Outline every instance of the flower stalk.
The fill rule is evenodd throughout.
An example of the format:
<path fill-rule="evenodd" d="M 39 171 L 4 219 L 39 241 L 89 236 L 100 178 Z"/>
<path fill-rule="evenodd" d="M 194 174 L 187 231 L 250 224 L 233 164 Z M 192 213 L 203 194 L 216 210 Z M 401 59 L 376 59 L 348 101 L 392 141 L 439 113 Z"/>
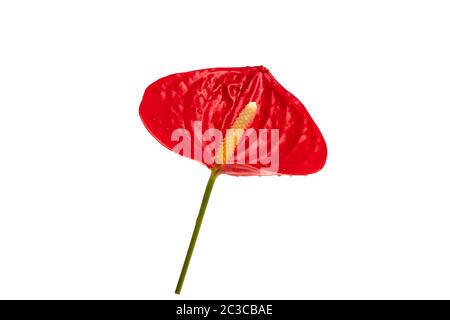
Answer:
<path fill-rule="evenodd" d="M 211 173 L 204 193 L 199 212 L 189 246 L 179 278 L 176 288 L 175 293 L 180 294 L 184 281 L 189 265 L 195 246 L 201 226 L 206 210 L 207 206 L 214 184 L 217 177 L 220 173 L 220 167 L 215 167 L 211 169 Z"/>

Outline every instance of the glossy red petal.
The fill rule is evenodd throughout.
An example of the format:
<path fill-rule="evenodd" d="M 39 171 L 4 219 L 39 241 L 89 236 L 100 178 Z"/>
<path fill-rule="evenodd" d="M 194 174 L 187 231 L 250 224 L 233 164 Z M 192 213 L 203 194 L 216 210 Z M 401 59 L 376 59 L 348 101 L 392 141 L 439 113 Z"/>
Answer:
<path fill-rule="evenodd" d="M 221 172 L 233 175 L 263 175 L 274 174 L 305 175 L 319 171 L 324 165 L 327 157 L 327 149 L 323 136 L 304 106 L 298 99 L 279 84 L 265 67 L 244 67 L 242 68 L 214 68 L 174 74 L 160 79 L 153 83 L 146 89 L 139 110 L 141 118 L 149 132 L 162 144 L 172 150 L 180 141 L 172 139 L 172 133 L 179 128 L 185 129 L 200 146 L 202 153 L 209 143 L 194 135 L 194 121 L 200 121 L 203 132 L 210 128 L 219 129 L 225 137 L 225 131 L 231 127 L 241 111 L 249 102 L 254 101 L 258 106 L 256 116 L 249 126 L 257 131 L 261 129 L 279 129 L 279 163 L 275 169 L 261 163 L 245 164 L 223 164 Z M 202 159 L 196 158 L 193 146 L 189 158 L 201 161 L 207 167 L 213 166 Z"/>

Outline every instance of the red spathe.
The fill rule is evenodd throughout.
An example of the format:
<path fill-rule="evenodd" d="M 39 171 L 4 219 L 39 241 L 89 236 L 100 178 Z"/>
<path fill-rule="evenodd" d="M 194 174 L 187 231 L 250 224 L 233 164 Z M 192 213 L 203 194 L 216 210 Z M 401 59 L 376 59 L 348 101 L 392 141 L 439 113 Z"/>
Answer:
<path fill-rule="evenodd" d="M 257 131 L 261 129 L 279 129 L 279 164 L 277 170 L 273 171 L 259 162 L 252 164 L 226 164 L 221 167 L 221 172 L 232 175 L 263 175 L 272 174 L 303 175 L 315 173 L 324 167 L 327 155 L 327 149 L 323 136 L 304 106 L 295 96 L 282 87 L 265 67 L 221 68 L 213 68 L 169 75 L 154 82 L 145 91 L 139 111 L 142 120 L 149 132 L 164 146 L 172 150 L 180 141 L 171 141 L 172 132 L 178 128 L 186 129 L 194 138 L 194 121 L 201 121 L 203 132 L 210 128 L 220 129 L 224 137 L 226 130 L 230 128 L 244 107 L 251 101 L 256 102 L 258 108 L 254 120 L 248 125 Z M 202 151 L 211 143 L 207 141 L 201 141 Z M 209 168 L 215 165 L 200 161 Z M 194 152 L 191 152 L 190 158 L 194 159 Z"/>

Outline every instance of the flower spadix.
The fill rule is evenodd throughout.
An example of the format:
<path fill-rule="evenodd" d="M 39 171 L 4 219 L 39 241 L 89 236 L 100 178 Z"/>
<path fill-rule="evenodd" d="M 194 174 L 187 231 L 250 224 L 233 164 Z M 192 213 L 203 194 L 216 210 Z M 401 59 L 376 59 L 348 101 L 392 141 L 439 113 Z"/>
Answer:
<path fill-rule="evenodd" d="M 240 113 L 234 122 L 230 129 L 226 129 L 226 134 L 219 146 L 218 151 L 215 158 L 217 164 L 225 164 L 232 156 L 234 152 L 244 133 L 244 130 L 248 128 L 249 125 L 254 118 L 257 110 L 257 106 L 256 102 L 249 102 Z"/>

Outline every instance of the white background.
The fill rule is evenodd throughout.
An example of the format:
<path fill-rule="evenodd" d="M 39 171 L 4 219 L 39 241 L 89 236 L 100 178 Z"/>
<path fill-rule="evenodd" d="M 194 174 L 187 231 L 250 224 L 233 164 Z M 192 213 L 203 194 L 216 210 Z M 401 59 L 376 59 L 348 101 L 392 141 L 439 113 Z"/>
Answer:
<path fill-rule="evenodd" d="M 321 173 L 305 177 L 264 177 L 242 178 L 220 176 L 216 182 L 181 298 L 287 298 L 291 299 L 340 298 L 450 298 L 449 124 L 450 86 L 449 4 L 445 1 L 260 1 L 26 1 L 2 1 L 0 10 L 0 298 L 137 298 L 180 298 L 173 294 L 209 173 L 206 168 L 165 149 L 145 131 L 137 112 L 144 89 L 152 82 L 168 74 L 206 67 L 265 65 L 284 86 L 303 101 L 323 133 L 329 148 L 328 162 Z"/>

